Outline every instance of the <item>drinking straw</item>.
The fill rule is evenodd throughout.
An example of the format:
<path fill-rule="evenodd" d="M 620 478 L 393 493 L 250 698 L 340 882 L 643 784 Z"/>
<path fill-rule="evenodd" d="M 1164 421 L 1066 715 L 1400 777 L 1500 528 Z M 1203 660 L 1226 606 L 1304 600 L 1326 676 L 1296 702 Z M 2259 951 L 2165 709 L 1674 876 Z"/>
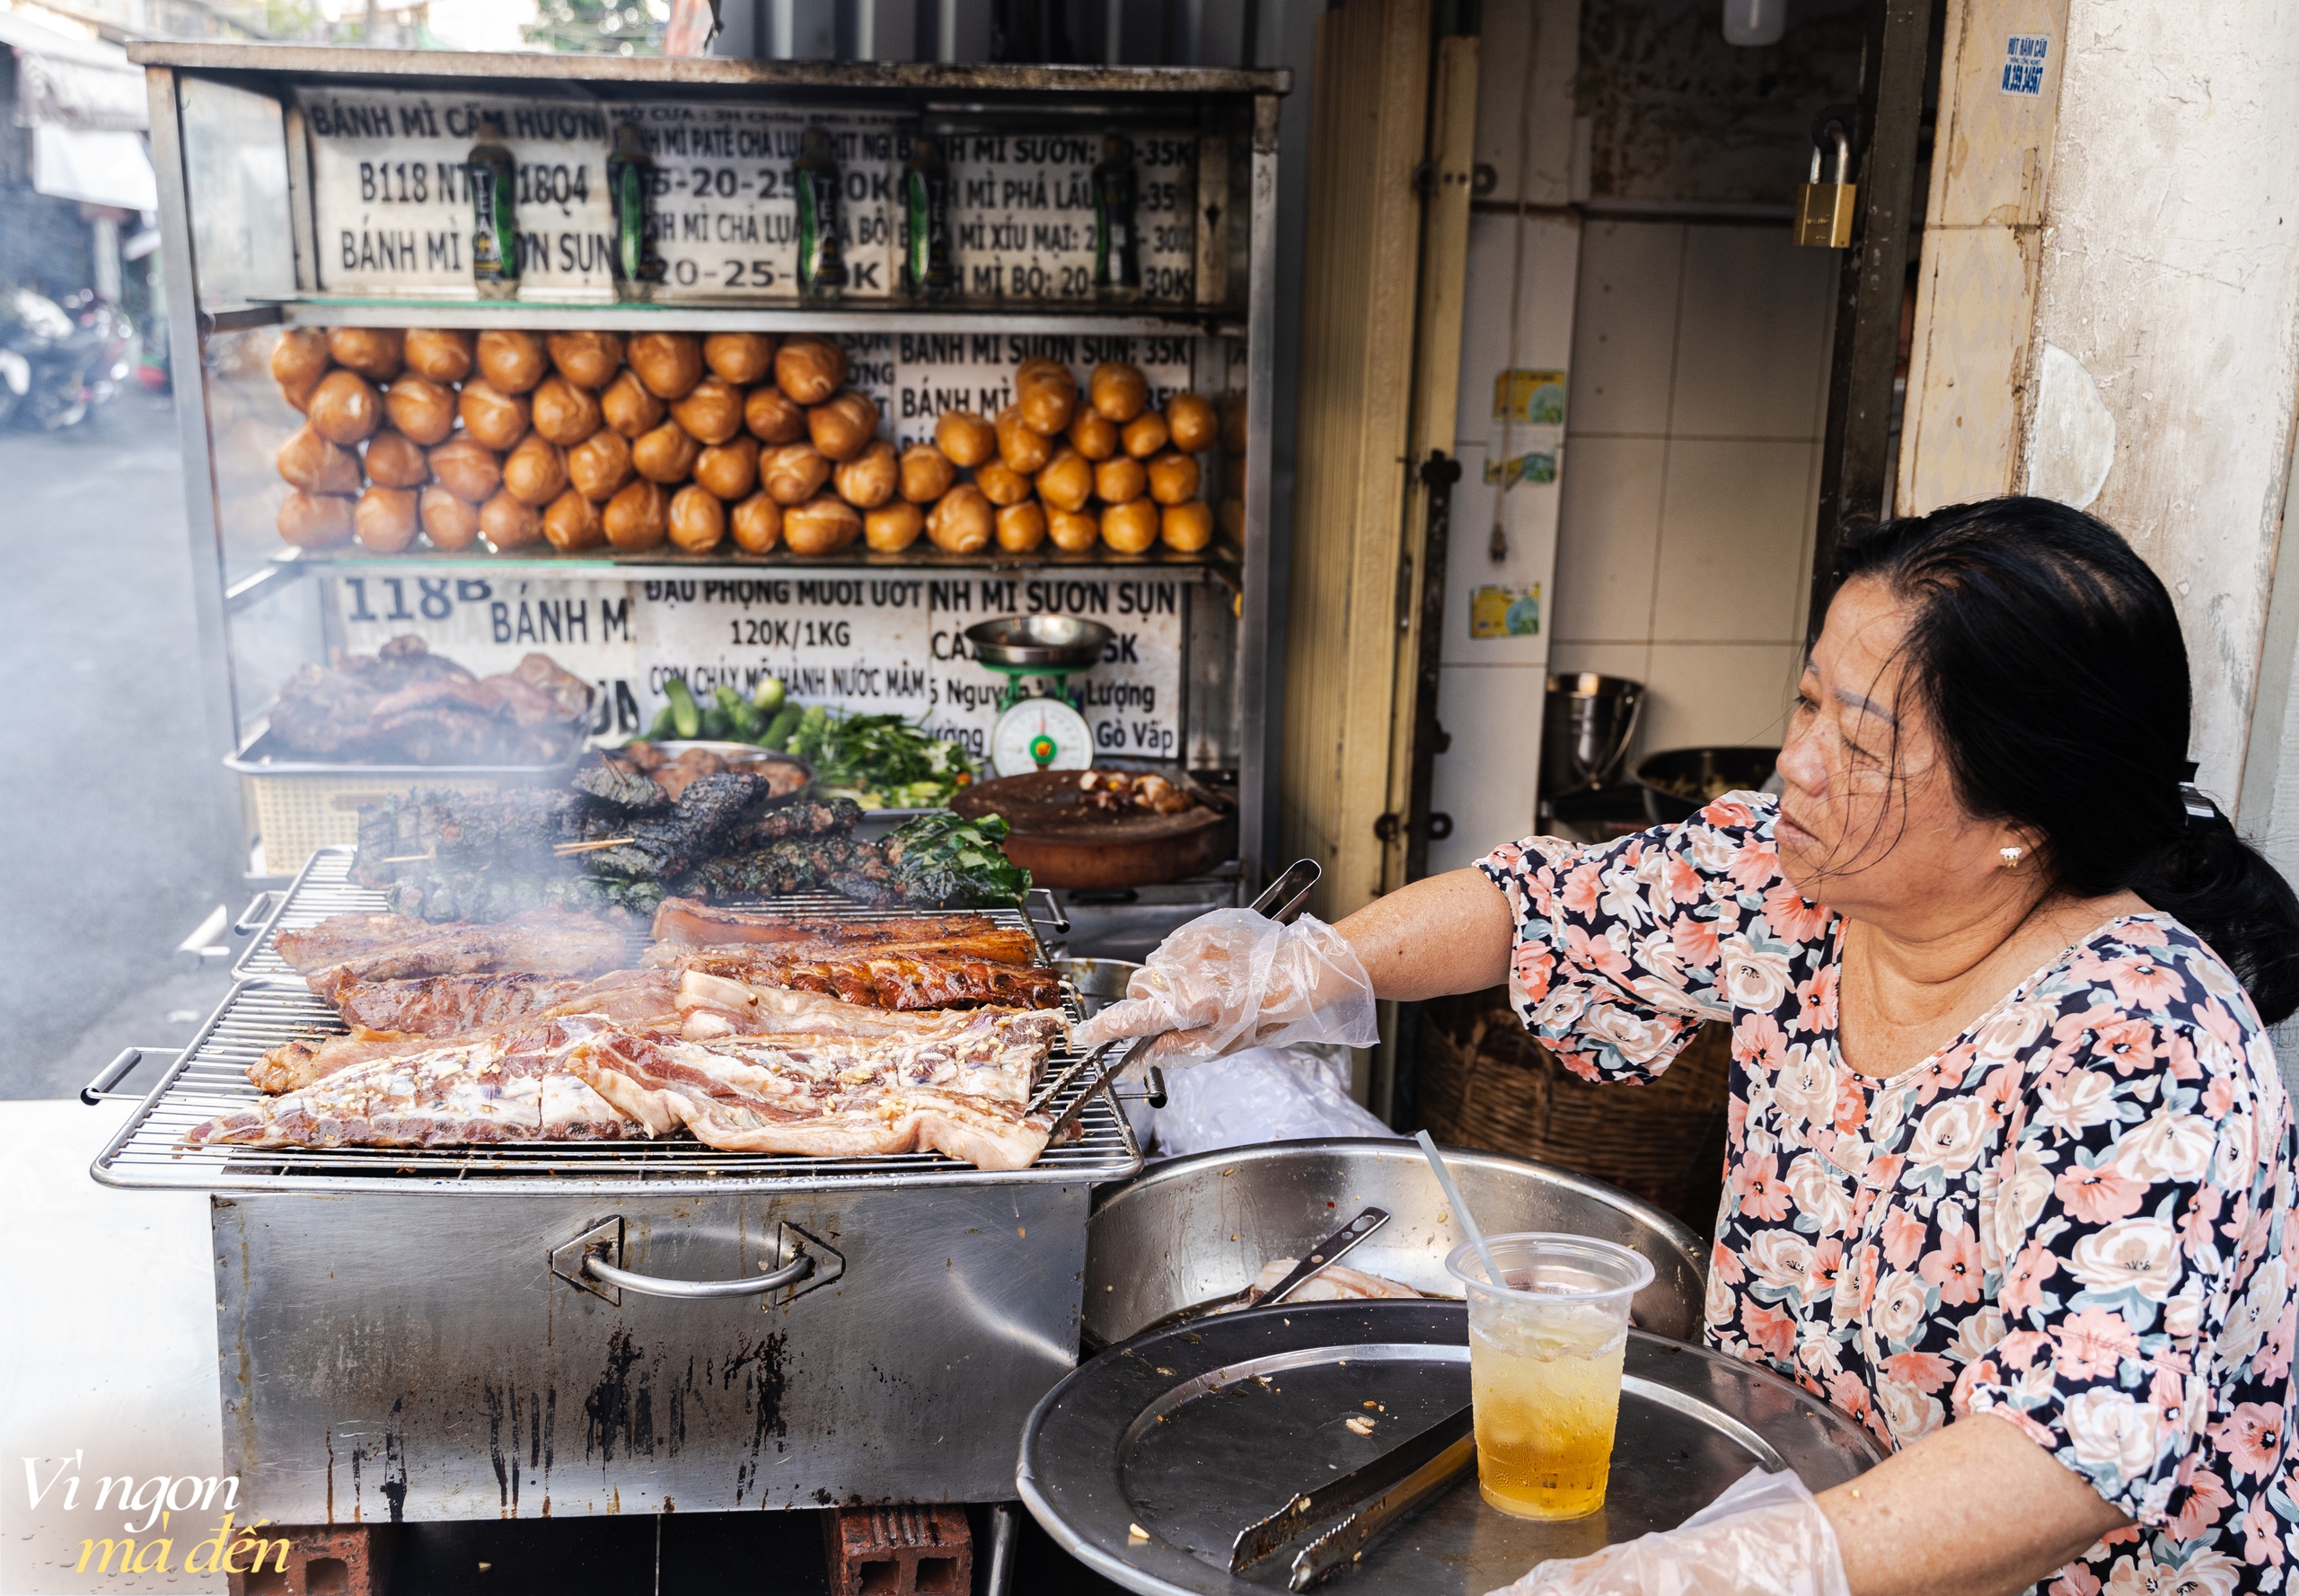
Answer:
<path fill-rule="evenodd" d="M 1444 1194 L 1477 1252 L 1486 1272 L 1488 1282 L 1498 1289 L 1508 1289 L 1483 1236 L 1429 1133 L 1425 1129 L 1416 1133 L 1416 1138 Z"/>

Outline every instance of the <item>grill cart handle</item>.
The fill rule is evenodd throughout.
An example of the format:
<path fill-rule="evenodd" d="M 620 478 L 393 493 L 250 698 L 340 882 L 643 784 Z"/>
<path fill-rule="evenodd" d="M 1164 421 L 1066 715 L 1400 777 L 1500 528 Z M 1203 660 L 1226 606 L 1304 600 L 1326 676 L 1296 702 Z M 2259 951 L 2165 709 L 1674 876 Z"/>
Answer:
<path fill-rule="evenodd" d="M 609 1285 L 647 1295 L 681 1299 L 709 1299 L 759 1295 L 797 1283 L 814 1273 L 815 1259 L 803 1253 L 784 1267 L 755 1276 L 710 1281 L 672 1280 L 629 1271 L 606 1263 L 596 1252 L 586 1255 L 582 1265 L 586 1274 Z"/>
<path fill-rule="evenodd" d="M 234 935 L 248 936 L 259 930 L 275 916 L 287 895 L 284 890 L 269 889 L 258 892 L 231 928 Z"/>
<path fill-rule="evenodd" d="M 131 1046 L 122 1050 L 78 1095 L 84 1105 L 94 1107 L 111 1099 L 140 1099 L 146 1094 L 140 1092 L 119 1092 L 112 1089 L 148 1055 L 179 1055 L 181 1049 Z"/>

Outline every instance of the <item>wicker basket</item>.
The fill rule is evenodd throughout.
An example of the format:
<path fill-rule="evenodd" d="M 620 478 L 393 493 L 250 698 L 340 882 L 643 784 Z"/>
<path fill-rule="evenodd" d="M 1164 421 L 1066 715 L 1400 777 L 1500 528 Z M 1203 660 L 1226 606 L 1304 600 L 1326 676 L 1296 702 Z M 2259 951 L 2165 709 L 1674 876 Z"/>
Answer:
<path fill-rule="evenodd" d="M 1657 1081 L 1643 1086 L 1590 1083 L 1567 1071 L 1525 1031 L 1498 987 L 1481 992 L 1429 1002 L 1422 1016 L 1415 1099 L 1420 1124 L 1442 1142 L 1532 1158 L 1608 1182 L 1655 1204 L 1704 1236 L 1712 1233 L 1722 1184 L 1730 1063 L 1730 1028 L 1708 1023 Z"/>
<path fill-rule="evenodd" d="M 359 810 L 419 786 L 467 793 L 492 792 L 508 785 L 527 785 L 530 779 L 521 776 L 476 775 L 453 772 L 414 777 L 406 774 L 365 773 L 352 770 L 340 773 L 241 774 L 247 807 L 263 846 L 265 870 L 271 876 L 295 876 L 318 848 L 357 844 Z"/>

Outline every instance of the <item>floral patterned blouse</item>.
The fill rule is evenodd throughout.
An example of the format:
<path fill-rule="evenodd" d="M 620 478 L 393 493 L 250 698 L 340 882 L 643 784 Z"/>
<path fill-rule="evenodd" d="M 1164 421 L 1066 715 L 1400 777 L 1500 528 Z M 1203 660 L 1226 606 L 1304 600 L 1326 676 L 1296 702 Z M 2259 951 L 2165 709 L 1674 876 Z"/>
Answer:
<path fill-rule="evenodd" d="M 2259 1020 L 2234 975 L 2191 930 L 2160 913 L 2119 918 L 2057 957 L 1921 1065 L 1881 1080 L 1843 1065 L 1837 1045 L 1842 921 L 1786 885 L 1773 842 L 1775 799 L 1736 792 L 1687 821 L 1589 849 L 1546 837 L 1497 849 L 1480 867 L 1507 895 L 1517 925 L 1510 986 L 1518 1013 L 1566 1067 L 1590 1080 L 1652 1080 L 1706 1019 L 1733 1026 L 1728 1153 L 1704 1318 L 1713 1345 L 1797 1380 L 1897 1449 L 1972 1412 L 2005 1417 L 2134 1520 L 2039 1588 L 2051 1596 L 2218 1596 L 2282 1590 L 2299 1555 L 2299 1509 L 2286 1442 L 2294 1409 L 2295 1275 L 2299 1275 L 2292 1115 Z"/>

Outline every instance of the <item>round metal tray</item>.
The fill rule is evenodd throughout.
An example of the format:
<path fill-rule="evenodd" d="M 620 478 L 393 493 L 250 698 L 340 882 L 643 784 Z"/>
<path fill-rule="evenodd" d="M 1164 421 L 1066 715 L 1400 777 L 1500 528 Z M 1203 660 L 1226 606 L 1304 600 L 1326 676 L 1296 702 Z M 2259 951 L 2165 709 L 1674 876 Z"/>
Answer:
<path fill-rule="evenodd" d="M 974 646 L 976 660 L 988 666 L 1010 668 L 1032 666 L 1066 671 L 1087 668 L 1100 660 L 1114 634 L 1109 628 L 1098 622 L 1071 617 L 1035 615 L 1002 617 L 969 625 L 964 635 Z"/>
<path fill-rule="evenodd" d="M 1302 1493 L 1374 1458 L 1456 1410 L 1469 1398 L 1466 1306 L 1456 1302 L 1322 1302 L 1252 1310 L 1141 1336 L 1086 1362 L 1041 1400 L 1025 1433 L 1018 1477 L 1020 1496 L 1058 1544 L 1097 1572 L 1135 1592 L 1210 1593 L 1284 1589 L 1296 1543 L 1238 1577 L 1228 1572 L 1237 1532 Z M 1607 1504 L 1597 1515 L 1560 1524 L 1519 1521 L 1485 1505 L 1470 1474 L 1367 1548 L 1358 1566 L 1324 1588 L 1484 1596 L 1547 1557 L 1576 1556 L 1680 1522 L 1752 1468 L 1792 1468 L 1817 1492 L 1854 1477 L 1881 1459 L 1872 1438 L 1824 1404 L 1772 1373 L 1696 1347 L 1632 1330 Z M 1374 1433 L 1361 1437 L 1343 1424 L 1371 1411 Z"/>

